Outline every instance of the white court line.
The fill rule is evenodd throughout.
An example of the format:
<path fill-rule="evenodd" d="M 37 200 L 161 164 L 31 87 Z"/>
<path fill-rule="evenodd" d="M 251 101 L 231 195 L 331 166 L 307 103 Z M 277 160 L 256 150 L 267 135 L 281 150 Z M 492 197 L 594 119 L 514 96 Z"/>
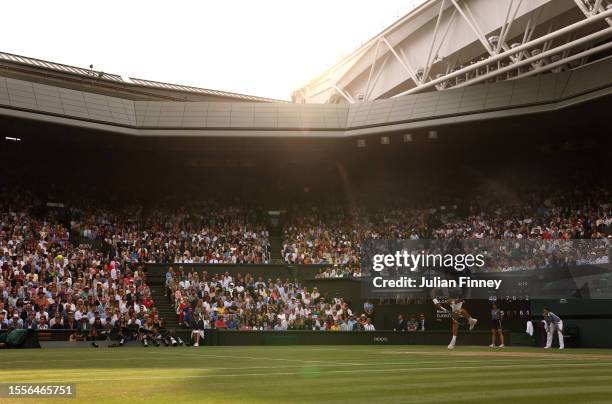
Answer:
<path fill-rule="evenodd" d="M 174 351 L 158 351 L 152 350 L 147 352 L 175 357 L 198 358 L 219 358 L 242 359 L 269 361 L 297 362 L 311 364 L 325 364 L 333 366 L 369 366 L 374 364 L 381 365 L 397 365 L 403 363 L 391 362 L 371 362 L 365 363 L 339 362 L 320 360 L 310 360 L 283 358 L 257 357 L 238 355 L 215 355 L 207 353 L 199 353 L 195 351 L 188 353 L 183 350 L 178 352 Z M 364 349 L 362 350 L 350 350 L 354 352 L 369 352 L 386 355 L 395 354 L 407 355 L 412 354 L 429 354 L 442 356 L 450 358 L 459 358 L 463 356 L 455 355 L 448 355 L 448 351 L 434 351 L 408 350 L 396 351 Z M 528 357 L 512 356 L 513 355 L 504 356 L 504 351 L 482 351 L 487 354 L 481 356 L 489 358 L 496 358 L 490 355 L 490 352 L 499 352 L 500 356 L 496 359 L 489 360 L 485 359 L 477 361 L 466 361 L 452 360 L 456 363 L 479 363 L 484 360 L 488 363 L 495 363 L 505 361 L 527 361 L 532 364 L 535 360 Z M 142 360 L 144 357 L 133 357 L 111 358 L 105 357 L 103 358 L 73 359 L 50 359 L 54 362 L 110 361 Z M 538 357 L 537 362 L 552 362 L 554 361 L 581 360 L 574 355 L 570 356 L 566 356 L 562 354 L 556 355 L 552 354 L 549 358 Z M 39 363 L 41 360 L 4 360 L 1 362 L 10 364 L 23 363 Z M 413 362 L 409 362 L 412 364 L 432 364 L 439 363 L 439 361 Z M 155 360 L 159 361 L 168 360 L 165 358 L 158 358 L 148 357 L 144 360 Z M 214 368 L 219 370 L 236 369 L 247 369 L 234 367 L 235 368 Z M 608 358 L 595 358 L 598 360 L 608 360 L 612 361 L 612 355 Z M 321 348 L 315 350 L 324 351 L 333 349 Z M 474 352 L 474 356 L 479 356 L 478 352 Z M 104 354 L 103 351 L 95 351 Z M 512 353 L 516 351 L 506 351 Z"/>
<path fill-rule="evenodd" d="M 320 360 L 316 361 L 312 360 L 307 360 L 283 358 L 258 357 L 238 355 L 215 355 L 206 353 L 202 354 L 195 352 L 191 354 L 187 353 L 178 354 L 162 351 L 151 351 L 152 353 L 161 354 L 165 354 L 173 356 L 194 357 L 202 357 L 240 359 L 258 360 L 267 361 L 288 361 L 304 363 L 323 363 L 343 365 L 363 366 L 363 363 L 339 362 Z M 430 356 L 441 356 L 447 358 L 456 358 L 467 357 L 463 355 L 454 355 L 446 350 L 442 351 L 390 351 L 386 350 L 382 351 L 368 351 L 362 350 L 361 352 L 374 352 L 378 354 L 388 355 L 393 353 L 402 355 L 415 354 L 433 354 Z M 473 357 L 481 357 L 488 362 L 488 358 L 495 358 L 511 360 L 522 360 L 531 362 L 534 360 L 529 357 L 513 355 L 514 351 L 507 351 L 507 357 L 503 351 L 483 351 L 483 355 L 479 355 L 476 351 Z M 551 354 L 549 358 L 538 357 L 538 360 L 548 361 L 581 360 L 574 355 L 566 356 L 562 354 L 557 355 Z M 587 358 L 593 360 L 608 360 L 612 361 L 612 355 L 608 358 Z M 498 357 L 492 356 L 490 352 L 498 352 L 501 354 Z"/>
<path fill-rule="evenodd" d="M 612 355 L 600 355 L 572 353 L 568 352 L 564 353 L 546 351 L 538 352 L 529 352 L 498 349 L 491 348 L 491 351 L 470 351 L 452 350 L 444 351 L 440 353 L 436 353 L 428 351 L 385 351 L 377 353 L 383 355 L 399 355 L 432 356 L 455 357 L 461 357 L 469 355 L 474 357 L 488 358 L 500 357 L 515 358 L 521 358 L 529 360 L 532 356 L 527 355 L 538 355 L 535 357 L 541 357 L 545 356 L 550 359 L 561 360 L 580 360 L 580 358 L 594 360 L 612 360 Z"/>
<path fill-rule="evenodd" d="M 178 371 L 207 371 L 259 369 L 299 368 L 302 369 L 304 365 L 294 365 L 260 366 L 240 367 L 225 367 L 203 368 L 180 368 Z M 51 369 L 29 370 L 10 370 L 10 376 L 19 376 L 38 375 L 46 373 L 56 373 L 61 372 L 62 375 L 68 375 L 73 374 L 80 375 L 84 371 L 63 371 L 62 369 L 55 368 Z M 101 369 L 93 368 L 92 370 L 97 374 L 102 374 L 109 373 L 114 374 L 119 371 L 134 371 L 145 374 L 150 373 L 178 372 L 175 368 L 169 369 L 143 369 L 135 368 L 113 369 Z M 365 366 L 405 366 L 406 362 L 373 362 L 370 363 L 346 365 L 330 364 L 321 364 L 315 365 L 321 367 Z M 520 365 L 521 362 L 511 359 L 499 360 L 487 361 L 487 363 L 492 363 L 513 364 Z M 441 361 L 422 361 L 418 362 L 410 362 L 411 365 L 416 365 L 439 364 Z M 461 364 L 482 363 L 482 361 L 460 361 Z M 542 360 L 529 361 L 529 363 L 540 362 L 544 363 L 552 361 L 544 359 Z M 583 364 L 590 364 L 590 362 L 586 362 Z"/>
<path fill-rule="evenodd" d="M 162 351 L 151 350 L 150 353 L 153 354 L 165 355 L 173 357 L 189 357 L 191 358 L 202 357 L 238 359 L 245 359 L 267 361 L 282 361 L 306 363 L 324 363 L 338 365 L 353 365 L 357 366 L 365 364 L 347 362 L 337 362 L 327 361 L 305 360 L 299 359 L 279 358 L 259 357 L 236 355 L 225 355 L 199 354 L 194 351 L 193 353 Z M 94 360 L 98 361 L 115 360 L 128 360 L 124 358 L 93 358 L 89 359 L 50 359 L 53 361 L 72 361 L 77 362 Z M 4 360 L 3 363 L 39 363 L 41 360 L 15 360 L 17 361 Z M 136 357 L 135 360 L 167 360 L 164 358 L 153 358 L 149 357 L 145 358 L 141 357 Z"/>
<path fill-rule="evenodd" d="M 193 357 L 195 356 L 203 358 L 209 357 L 210 358 L 218 358 L 241 359 L 257 360 L 266 361 L 284 361 L 306 363 L 321 363 L 326 364 L 345 365 L 349 366 L 350 365 L 358 366 L 365 365 L 360 363 L 342 362 L 325 361 L 317 360 L 304 360 L 298 359 L 280 358 L 258 357 L 247 356 L 239 355 L 216 355 L 206 354 L 202 355 L 198 354 L 175 354 L 168 352 L 164 352 L 150 351 L 157 354 L 168 354 L 171 356 Z"/>
<path fill-rule="evenodd" d="M 574 352 L 574 350 L 566 350 L 563 352 L 557 349 L 553 351 L 546 351 L 542 348 L 535 348 L 531 350 L 494 349 L 477 351 L 463 350 L 460 348 L 450 352 L 446 349 L 438 351 L 410 350 L 411 349 L 397 350 L 390 350 L 386 349 L 378 350 L 373 349 L 347 350 L 342 351 L 369 353 L 387 355 L 393 354 L 450 357 L 455 358 L 469 355 L 474 357 L 489 358 L 493 358 L 497 357 L 502 358 L 513 358 L 531 360 L 528 355 L 535 354 L 539 357 L 546 356 L 550 359 L 561 360 L 579 360 L 583 359 L 596 360 L 612 360 L 612 354 L 592 352 L 585 353 L 583 352 Z M 611 352 L 607 349 L 600 349 L 604 352 Z M 464 348 L 473 348 L 473 346 L 467 346 Z M 385 348 L 392 348 L 390 345 Z M 522 354 L 526 356 L 519 356 Z"/>
<path fill-rule="evenodd" d="M 168 360 L 165 358 L 154 358 L 132 357 L 124 357 L 120 358 L 103 358 L 69 359 L 58 359 L 52 358 L 48 360 L 55 362 L 76 362 L 83 363 L 81 362 L 100 361 L 120 361 L 141 360 L 145 359 L 147 361 L 153 360 L 154 361 L 161 361 Z M 0 362 L 4 364 L 29 363 L 39 363 L 42 361 L 40 360 L 3 360 Z"/>
<path fill-rule="evenodd" d="M 45 383 L 74 382 L 87 382 L 114 381 L 141 380 L 169 380 L 190 378 L 194 379 L 217 378 L 240 377 L 258 377 L 302 375 L 305 372 L 275 372 L 273 373 L 250 373 L 228 374 L 200 375 L 153 376 L 139 377 L 101 378 L 73 379 L 65 379 L 48 381 Z M 473 366 L 459 366 L 414 368 L 374 369 L 331 370 L 321 373 L 325 375 L 349 373 L 376 373 L 406 371 L 409 372 L 435 370 L 435 371 L 448 370 L 483 369 L 514 368 L 531 368 L 546 367 L 551 366 L 548 364 L 513 364 L 509 365 L 495 365 Z M 595 366 L 604 365 L 611 365 L 608 363 L 583 363 L 577 364 L 561 363 L 555 366 L 560 367 Z"/>

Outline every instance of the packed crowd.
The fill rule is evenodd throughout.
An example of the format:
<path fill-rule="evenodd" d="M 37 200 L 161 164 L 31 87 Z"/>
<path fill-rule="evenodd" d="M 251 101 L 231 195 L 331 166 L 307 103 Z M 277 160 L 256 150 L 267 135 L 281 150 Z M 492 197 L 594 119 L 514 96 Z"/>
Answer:
<path fill-rule="evenodd" d="M 526 260 L 514 253 L 498 254 L 487 269 L 493 271 L 542 268 L 553 264 L 546 248 L 557 241 L 582 240 L 601 240 L 594 250 L 568 257 L 578 263 L 606 263 L 609 240 L 604 230 L 612 224 L 612 196 L 606 188 L 591 190 L 588 194 L 576 192 L 545 192 L 523 195 L 520 200 L 473 197 L 469 200 L 436 207 L 418 207 L 408 206 L 390 210 L 345 209 L 337 207 L 316 207 L 298 212 L 290 212 L 290 221 L 284 232 L 283 257 L 286 263 L 311 264 L 330 264 L 345 267 L 359 266 L 359 258 L 364 241 L 370 239 L 496 240 L 533 241 L 541 243 L 527 246 L 538 254 L 527 254 L 531 257 Z M 337 270 L 329 270 L 319 275 L 336 277 Z M 340 270 L 343 277 L 346 271 Z"/>
<path fill-rule="evenodd" d="M 120 330 L 134 324 L 147 329 L 163 327 L 163 320 L 158 317 L 143 268 L 144 263 L 188 264 L 195 263 L 257 264 L 270 262 L 270 241 L 264 222 L 255 210 L 210 202 L 175 209 L 158 207 L 146 210 L 141 205 L 110 209 L 95 203 L 76 203 L 65 209 L 35 211 L 41 206 L 29 192 L 2 192 L 0 200 L 0 328 L 82 328 L 87 336 L 116 327 Z M 370 239 L 498 240 L 516 242 L 514 248 L 499 247 L 487 270 L 496 271 L 543 268 L 555 264 L 550 255 L 579 264 L 609 263 L 609 229 L 612 224 L 612 196 L 606 188 L 596 188 L 587 193 L 554 191 L 521 194 L 520 198 L 478 197 L 443 205 L 412 206 L 396 204 L 384 210 L 368 208 L 348 209 L 320 204 L 311 208 L 298 207 L 288 210 L 283 237 L 282 257 L 286 263 L 333 265 L 318 271 L 316 278 L 362 277 L 359 258 L 364 241 Z M 177 271 L 168 273 L 167 286 L 182 322 L 202 321 L 205 327 L 236 329 L 359 329 L 368 326 L 367 316 L 355 316 L 342 298 L 327 299 L 297 283 L 257 279 L 249 275 L 212 275 L 199 278 L 196 272 Z M 597 241 L 564 254 L 563 242 Z M 79 236 L 82 242 L 75 244 L 70 234 Z"/>
<path fill-rule="evenodd" d="M 332 267 L 323 267 L 318 270 L 315 274 L 315 279 L 338 278 L 358 278 L 362 276 L 362 272 L 360 266 L 352 265 L 354 266 L 341 266 L 335 265 Z"/>
<path fill-rule="evenodd" d="M 142 266 L 124 261 L 117 257 L 110 259 L 89 244 L 73 245 L 70 241 L 69 231 L 51 212 L 41 219 L 32 211 L 37 204 L 31 195 L 21 192 L 0 201 L 0 329 L 20 328 L 41 330 L 54 329 L 77 330 L 70 338 L 94 340 L 115 329 L 121 333 L 122 328 L 163 327 L 163 319 L 158 317 Z"/>
<path fill-rule="evenodd" d="M 247 209 L 230 206 L 220 206 L 212 202 L 204 202 L 191 208 L 182 207 L 174 209 L 158 207 L 144 214 L 142 207 L 133 207 L 126 209 L 120 214 L 112 214 L 107 210 L 76 210 L 79 220 L 72 223 L 73 229 L 85 237 L 102 239 L 113 248 L 114 252 L 124 260 L 132 262 L 165 263 L 240 264 L 244 263 L 255 264 L 269 263 L 270 257 L 270 248 L 267 229 L 258 221 L 256 213 Z"/>
<path fill-rule="evenodd" d="M 347 302 L 340 296 L 328 298 L 320 294 L 317 287 L 310 290 L 296 282 L 256 278 L 249 274 L 243 275 L 226 273 L 208 275 L 205 271 L 201 276 L 195 271 L 187 271 L 181 267 L 175 268 L 170 267 L 166 275 L 166 286 L 180 319 L 180 323 L 192 329 L 221 329 L 246 331 L 253 330 L 320 330 L 331 331 L 374 330 L 371 319 L 364 313 L 358 315 L 352 311 Z"/>

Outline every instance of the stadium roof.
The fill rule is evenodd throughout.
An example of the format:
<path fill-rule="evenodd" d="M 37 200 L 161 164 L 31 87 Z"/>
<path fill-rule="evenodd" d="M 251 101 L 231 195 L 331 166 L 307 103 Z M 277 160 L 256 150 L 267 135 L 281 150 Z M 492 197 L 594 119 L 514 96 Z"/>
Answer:
<path fill-rule="evenodd" d="M 133 78 L 129 77 L 131 82 L 136 85 L 141 85 L 147 87 L 151 87 L 196 93 L 232 98 L 249 101 L 280 102 L 286 102 L 288 101 L 278 100 L 262 97 L 240 94 L 217 90 L 206 89 L 202 88 L 184 85 L 167 83 L 143 79 Z"/>
<path fill-rule="evenodd" d="M 218 98 L 227 101 L 268 102 L 287 102 L 281 100 L 209 89 L 185 85 L 167 83 L 137 78 L 124 78 L 120 75 L 57 63 L 29 57 L 7 53 L 0 51 L 0 69 L 4 70 L 12 66 L 21 66 L 29 68 L 28 74 L 40 73 L 42 78 L 49 78 L 45 73 L 54 72 L 62 75 L 77 76 L 81 78 L 93 79 L 97 83 L 121 85 L 123 90 L 131 88 L 136 89 L 140 88 L 153 90 L 168 99 L 180 99 L 184 101 L 199 101 L 203 99 L 185 99 L 185 94 L 191 94 Z M 182 96 L 177 95 L 182 92 Z"/>
<path fill-rule="evenodd" d="M 527 2 L 511 0 L 426 0 L 417 6 L 321 74 L 292 93 L 292 100 L 297 103 L 358 103 L 432 91 L 441 91 L 480 83 L 502 81 L 571 69 L 610 54 L 612 33 L 612 8 L 609 2 L 580 0 L 534 0 Z"/>
<path fill-rule="evenodd" d="M 77 90 L 34 80 L 17 79 L 0 68 L 0 116 L 16 119 L 37 121 L 129 135 L 146 136 L 273 137 L 357 137 L 395 133 L 406 133 L 411 130 L 426 129 L 466 122 L 556 111 L 574 105 L 597 99 L 608 99 L 612 93 L 612 56 L 573 69 L 555 73 L 449 89 L 444 91 L 428 92 L 387 99 L 348 104 L 309 104 L 224 101 L 204 101 L 144 99 L 129 99 L 118 91 L 108 94 L 97 91 Z"/>

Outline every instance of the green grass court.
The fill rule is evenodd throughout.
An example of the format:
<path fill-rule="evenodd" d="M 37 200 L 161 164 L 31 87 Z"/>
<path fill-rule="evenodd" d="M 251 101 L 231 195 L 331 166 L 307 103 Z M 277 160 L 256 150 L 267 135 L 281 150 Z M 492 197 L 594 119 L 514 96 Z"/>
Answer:
<path fill-rule="evenodd" d="M 444 346 L 314 346 L 254 347 L 102 348 L 98 349 L 88 348 L 3 351 L 0 356 L 2 382 L 76 383 L 76 402 L 94 402 L 113 403 L 122 401 L 152 403 L 208 402 L 212 403 L 251 402 L 269 403 L 282 402 L 409 402 L 430 403 L 471 402 L 502 403 L 545 403 L 612 402 L 612 350 L 579 349 L 546 351 L 534 348 L 518 348 L 458 347 L 450 353 Z M 45 399 L 13 399 L 12 402 L 37 402 L 50 403 L 61 400 Z"/>

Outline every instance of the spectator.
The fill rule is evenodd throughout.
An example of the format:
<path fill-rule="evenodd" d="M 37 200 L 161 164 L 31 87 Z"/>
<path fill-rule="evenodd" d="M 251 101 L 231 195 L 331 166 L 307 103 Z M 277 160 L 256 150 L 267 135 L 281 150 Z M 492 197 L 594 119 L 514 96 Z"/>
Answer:
<path fill-rule="evenodd" d="M 407 324 L 402 314 L 400 314 L 402 313 L 398 314 L 397 319 L 394 326 L 394 331 L 405 331 L 407 328 Z"/>
<path fill-rule="evenodd" d="M 364 330 L 367 331 L 375 331 L 375 328 L 373 324 L 372 323 L 371 318 L 367 318 L 366 323 L 364 326 Z"/>
<path fill-rule="evenodd" d="M 200 313 L 197 318 L 193 317 L 190 323 L 191 333 L 191 337 L 193 342 L 193 346 L 198 348 L 200 340 L 204 338 L 204 330 L 205 328 L 204 321 Z"/>
<path fill-rule="evenodd" d="M 424 313 L 421 313 L 419 316 L 417 331 L 426 331 L 427 329 L 426 317 L 425 317 Z"/>
<path fill-rule="evenodd" d="M 406 330 L 409 331 L 414 332 L 412 331 L 417 331 L 418 327 L 418 324 L 414 316 L 410 318 L 410 319 L 406 324 Z"/>

